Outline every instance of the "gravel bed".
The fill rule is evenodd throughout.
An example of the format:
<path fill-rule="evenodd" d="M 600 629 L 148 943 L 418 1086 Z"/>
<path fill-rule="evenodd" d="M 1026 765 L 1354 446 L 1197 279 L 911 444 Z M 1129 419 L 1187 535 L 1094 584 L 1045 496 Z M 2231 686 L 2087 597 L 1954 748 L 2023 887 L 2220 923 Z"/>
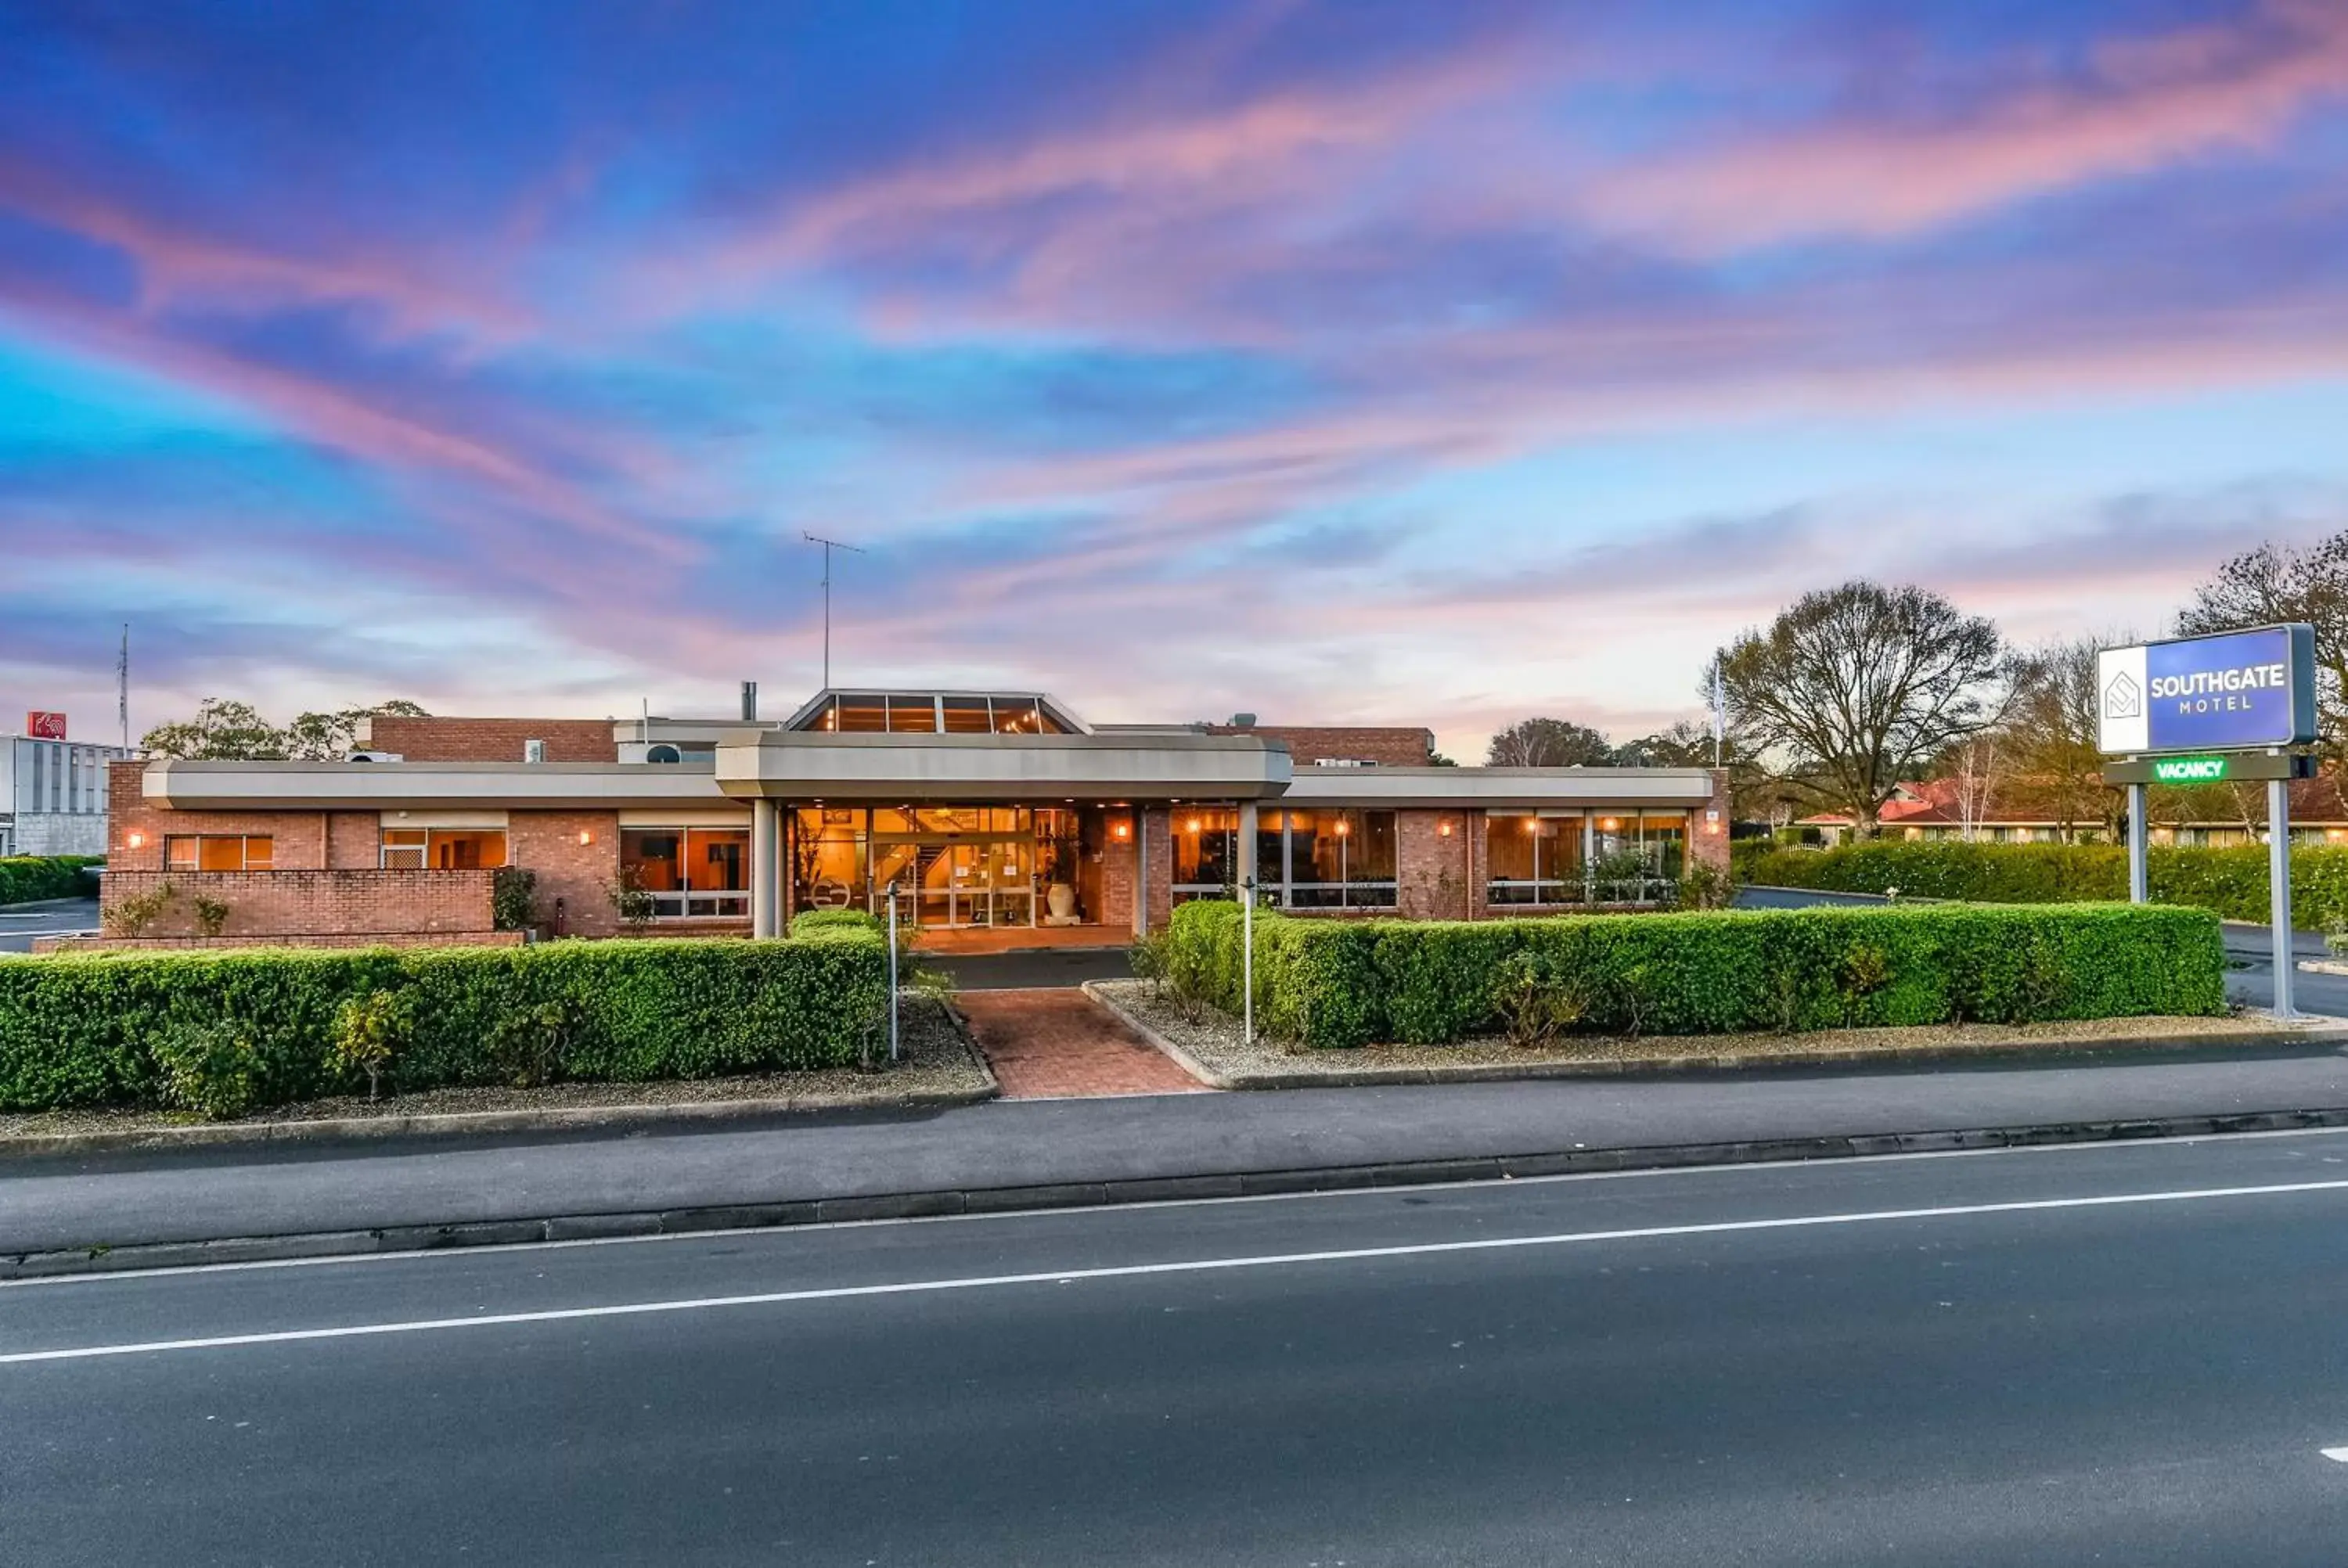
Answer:
<path fill-rule="evenodd" d="M 1233 1088 L 1610 1074 L 1654 1071 L 1893 1061 L 2035 1050 L 2157 1050 L 2271 1042 L 2280 1034 L 2337 1044 L 2348 1032 L 2331 1020 L 2285 1025 L 2262 1013 L 2240 1009 L 2219 1017 L 2138 1017 L 2024 1025 L 1954 1025 L 1818 1031 L 1790 1035 L 1774 1032 L 1694 1036 L 1571 1036 L 1541 1049 L 1520 1049 L 1494 1035 L 1439 1046 L 1372 1045 L 1345 1050 L 1293 1049 L 1266 1039 L 1245 1042 L 1239 1019 L 1210 1008 L 1192 1017 L 1147 980 L 1093 982 L 1086 989 L 1203 1068 L 1209 1080 Z"/>
<path fill-rule="evenodd" d="M 887 1104 L 915 1099 L 983 1099 L 995 1091 L 994 1078 L 953 1017 L 939 1001 L 908 995 L 900 1016 L 903 1061 L 892 1070 L 866 1071 L 852 1068 L 635 1082 L 567 1082 L 538 1088 L 451 1088 L 382 1097 L 333 1097 L 273 1108 L 236 1123 L 211 1123 L 190 1112 L 98 1108 L 0 1114 L 0 1139 L 67 1133 L 129 1132 L 184 1127 L 281 1126 L 306 1122 L 386 1119 L 483 1112 L 630 1109 L 754 1102 L 792 1111 Z"/>

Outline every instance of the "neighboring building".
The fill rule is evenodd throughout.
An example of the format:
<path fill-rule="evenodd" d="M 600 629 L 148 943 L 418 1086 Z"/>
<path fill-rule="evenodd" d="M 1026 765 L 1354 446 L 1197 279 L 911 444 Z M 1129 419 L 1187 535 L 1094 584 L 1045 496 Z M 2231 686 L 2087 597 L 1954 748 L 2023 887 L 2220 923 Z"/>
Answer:
<path fill-rule="evenodd" d="M 1266 901 L 1303 914 L 1458 917 L 1661 900 L 1692 858 L 1726 866 L 1725 776 L 1704 769 L 1500 769 L 1434 766 L 1425 729 L 1325 729 L 1234 724 L 1090 725 L 1043 692 L 824 692 L 787 719 L 544 721 L 374 718 L 361 740 L 365 763 L 154 762 L 117 767 L 108 905 L 162 885 L 227 906 L 227 938 L 488 937 L 495 868 L 518 866 L 533 873 L 541 917 L 569 935 L 619 931 L 623 886 L 642 890 L 654 930 L 766 933 L 806 907 L 880 908 L 895 888 L 901 916 L 922 928 L 1136 930 L 1162 924 L 1176 902 L 1224 896 L 1252 873 Z M 190 936 L 191 917 L 167 914 L 148 934 Z"/>
<path fill-rule="evenodd" d="M 1945 778 L 1900 784 L 1879 816 L 1880 836 L 1910 840 L 2008 843 L 2117 842 L 2116 830 L 2099 815 L 2081 820 L 2075 805 L 2068 823 L 2044 781 L 2025 778 L 2002 782 L 1967 814 L 1958 780 Z M 2155 845 L 2190 847 L 2227 847 L 2265 842 L 2265 784 L 2154 788 L 2149 806 L 2148 838 Z M 2336 772 L 2291 783 L 2291 826 L 2293 844 L 2348 844 L 2348 804 Z M 1851 829 L 1847 815 L 1825 814 L 1801 819 L 1797 826 L 1816 828 L 1826 844 L 1839 842 Z M 2122 797 L 2114 790 L 2110 804 L 2116 813 Z"/>
<path fill-rule="evenodd" d="M 103 855 L 107 852 L 108 766 L 131 754 L 120 747 L 82 743 L 61 739 L 0 735 L 0 855 Z"/>

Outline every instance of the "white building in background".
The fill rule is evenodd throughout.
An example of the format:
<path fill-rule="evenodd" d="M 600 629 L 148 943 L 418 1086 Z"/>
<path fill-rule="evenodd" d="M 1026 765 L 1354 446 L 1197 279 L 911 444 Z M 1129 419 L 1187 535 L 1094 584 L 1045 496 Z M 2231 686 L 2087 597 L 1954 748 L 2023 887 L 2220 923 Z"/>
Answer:
<path fill-rule="evenodd" d="M 0 855 L 106 855 L 108 839 L 108 765 L 134 754 L 121 747 L 15 735 L 0 736 Z"/>

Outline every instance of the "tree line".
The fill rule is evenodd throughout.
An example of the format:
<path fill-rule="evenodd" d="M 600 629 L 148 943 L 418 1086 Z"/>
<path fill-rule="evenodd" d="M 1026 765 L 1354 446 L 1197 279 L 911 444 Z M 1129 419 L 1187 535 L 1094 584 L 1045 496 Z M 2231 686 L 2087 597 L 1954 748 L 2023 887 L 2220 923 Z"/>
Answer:
<path fill-rule="evenodd" d="M 283 727 L 271 723 L 252 704 L 240 701 L 208 697 L 201 702 L 194 718 L 160 724 L 148 731 L 139 743 L 149 756 L 190 760 L 282 761 L 341 761 L 355 747 L 358 723 L 372 716 L 430 717 L 424 708 L 409 700 L 393 699 L 371 706 L 330 712 L 302 712 Z"/>
<path fill-rule="evenodd" d="M 1731 771 L 1734 812 L 1740 819 L 1784 822 L 1807 813 L 1838 813 L 1868 836 L 1903 783 L 1945 779 L 1965 827 L 1993 810 L 2001 792 L 2027 784 L 2034 813 L 2054 822 L 2064 838 L 2116 825 L 2120 796 L 2102 784 L 2096 740 L 2096 651 L 2141 639 L 2121 630 L 2023 646 L 2010 644 L 1989 618 L 1966 613 L 1945 597 L 1914 585 L 1888 586 L 1860 579 L 1805 594 L 1766 627 L 1746 630 L 1717 651 L 1701 685 L 1708 703 L 1717 669 L 1724 731 L 1721 760 Z M 2176 635 L 2198 635 L 2290 620 L 2315 627 L 2321 753 L 2335 766 L 2348 750 L 2348 529 L 2303 549 L 2269 542 L 2223 561 L 2173 618 Z M 1487 760 L 1492 765 L 1710 765 L 1714 735 L 1691 722 L 1618 748 L 1595 730 L 1566 720 L 1535 717 L 1494 735 Z M 2155 816 L 2258 823 L 2264 815 L 2257 787 L 2217 784 L 2161 792 Z"/>

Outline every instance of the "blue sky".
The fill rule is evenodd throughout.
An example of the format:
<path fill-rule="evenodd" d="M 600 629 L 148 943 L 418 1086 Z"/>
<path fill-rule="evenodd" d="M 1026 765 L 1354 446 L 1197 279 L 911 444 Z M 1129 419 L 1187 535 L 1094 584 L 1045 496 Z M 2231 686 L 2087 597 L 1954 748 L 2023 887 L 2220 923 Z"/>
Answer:
<path fill-rule="evenodd" d="M 1802 591 L 1858 573 L 1936 587 L 2023 639 L 2164 625 L 2199 578 L 2260 539 L 2308 540 L 2348 520 L 2348 0 L 2115 0 L 2108 4 L 1310 4 L 1307 0 L 893 5 L 57 5 L 0 4 L 0 712 L 64 706 L 86 735 L 110 730 L 113 639 L 131 621 L 140 728 L 218 692 L 283 710 L 410 696 L 446 712 L 725 711 L 743 676 L 788 706 L 817 682 L 817 531 L 867 546 L 839 569 L 835 669 L 854 681 L 1042 684 L 1098 719 L 1221 716 L 1432 723 L 1455 755 L 1536 711 L 1633 734 L 1691 712 L 1709 651 Z"/>

